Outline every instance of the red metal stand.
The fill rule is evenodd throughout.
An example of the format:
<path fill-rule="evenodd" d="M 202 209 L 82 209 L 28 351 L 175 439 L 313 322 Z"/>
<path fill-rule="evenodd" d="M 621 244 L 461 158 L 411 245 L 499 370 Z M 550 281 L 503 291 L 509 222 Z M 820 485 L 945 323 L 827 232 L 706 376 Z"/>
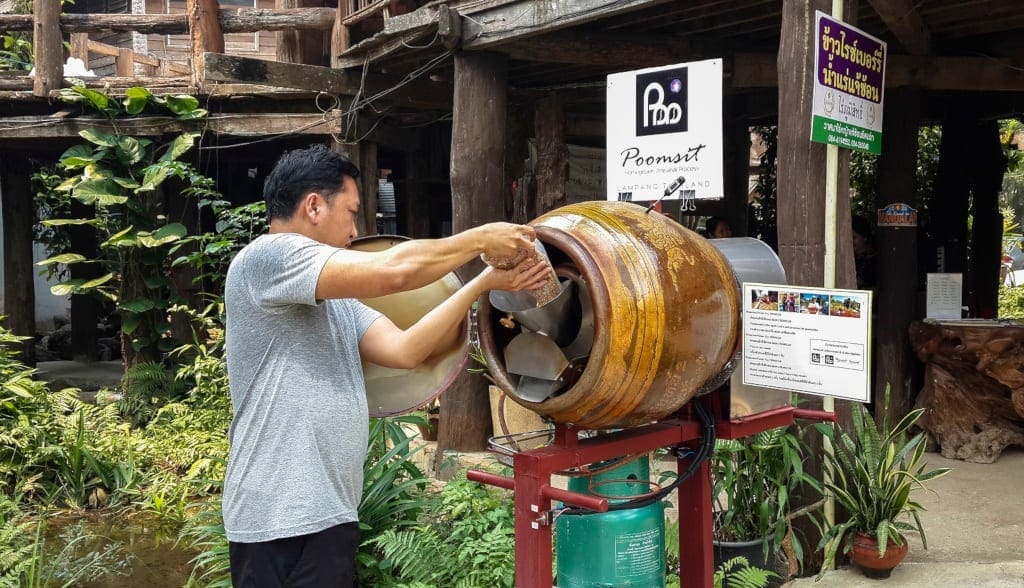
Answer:
<path fill-rule="evenodd" d="M 516 581 L 517 588 L 550 588 L 552 584 L 552 527 L 553 521 L 552 500 L 601 512 L 608 511 L 607 499 L 561 490 L 551 487 L 551 475 L 557 472 L 629 455 L 644 453 L 663 447 L 686 446 L 696 451 L 700 443 L 702 428 L 691 407 L 687 406 L 673 419 L 585 439 L 578 439 L 578 429 L 570 425 L 556 425 L 555 438 L 550 446 L 514 454 L 514 478 L 509 478 L 475 470 L 466 473 L 469 480 L 514 490 Z M 713 553 L 712 502 L 709 464 L 705 460 L 692 476 L 679 486 L 680 584 L 682 588 L 710 588 L 713 584 Z M 820 420 L 834 420 L 834 414 L 784 407 L 734 420 L 716 419 L 717 438 L 739 438 L 769 429 L 792 424 L 795 416 Z M 721 414 L 718 395 L 713 394 L 694 401 L 702 402 L 717 415 Z M 679 457 L 676 470 L 682 475 L 689 464 L 689 458 Z"/>

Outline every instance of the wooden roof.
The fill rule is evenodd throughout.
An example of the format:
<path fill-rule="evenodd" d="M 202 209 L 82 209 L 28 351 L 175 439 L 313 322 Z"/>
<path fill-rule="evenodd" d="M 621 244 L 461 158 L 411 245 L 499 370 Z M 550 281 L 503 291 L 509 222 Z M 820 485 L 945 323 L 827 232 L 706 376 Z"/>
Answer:
<path fill-rule="evenodd" d="M 451 28 L 460 26 L 458 42 L 463 50 L 486 50 L 504 53 L 510 57 L 509 83 L 514 93 L 565 88 L 578 97 L 604 95 L 586 88 L 601 88 L 608 72 L 718 57 L 726 58 L 727 91 L 775 87 L 777 78 L 776 58 L 782 24 L 782 0 L 578 0 L 570 3 L 529 0 L 454 0 L 432 2 L 409 14 L 389 19 L 380 33 L 353 46 L 342 55 L 341 66 L 359 70 L 364 64 L 373 72 L 404 75 L 427 66 L 433 79 L 449 80 L 452 60 L 443 58 L 451 43 Z M 848 21 L 889 43 L 888 86 L 917 85 L 936 91 L 1024 92 L 1024 6 L 1020 0 L 861 0 Z"/>

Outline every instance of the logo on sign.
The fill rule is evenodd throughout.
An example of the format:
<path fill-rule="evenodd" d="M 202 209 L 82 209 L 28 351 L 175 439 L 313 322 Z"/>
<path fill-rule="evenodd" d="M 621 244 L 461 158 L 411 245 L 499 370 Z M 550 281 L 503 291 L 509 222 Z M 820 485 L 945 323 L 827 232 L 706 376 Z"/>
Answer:
<path fill-rule="evenodd" d="M 688 131 L 687 92 L 687 67 L 636 75 L 636 136 L 643 136 L 670 133 L 683 132 Z"/>
<path fill-rule="evenodd" d="M 918 211 L 909 205 L 902 203 L 892 203 L 878 210 L 878 226 L 903 227 L 913 227 L 917 226 L 917 221 Z"/>

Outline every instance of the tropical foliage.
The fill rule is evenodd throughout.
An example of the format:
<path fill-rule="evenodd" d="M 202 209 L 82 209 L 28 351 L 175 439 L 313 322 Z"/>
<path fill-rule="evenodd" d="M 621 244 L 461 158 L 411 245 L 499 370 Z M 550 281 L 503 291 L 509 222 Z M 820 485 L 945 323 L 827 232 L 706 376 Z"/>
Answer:
<path fill-rule="evenodd" d="M 172 338 L 166 310 L 172 305 L 187 302 L 173 284 L 170 265 L 172 247 L 188 233 L 182 221 L 188 202 L 174 202 L 194 198 L 203 203 L 219 199 L 212 180 L 198 173 L 194 167 L 180 159 L 191 149 L 199 133 L 184 132 L 166 143 L 122 134 L 116 124 L 111 124 L 112 133 L 89 129 L 78 132 L 85 142 L 71 147 L 60 156 L 56 173 L 64 179 L 54 187 L 54 173 L 45 170 L 36 176 L 43 188 L 38 196 L 43 212 L 72 214 L 76 206 L 90 212 L 83 216 L 52 216 L 41 221 L 44 227 L 88 227 L 94 231 L 99 255 L 67 251 L 63 240 L 50 249 L 55 254 L 38 265 L 82 265 L 84 271 L 72 271 L 72 277 L 52 287 L 54 295 L 92 294 L 114 302 L 122 316 L 123 354 L 128 367 L 143 361 L 155 361 L 179 344 Z M 120 116 L 133 116 L 145 113 L 169 114 L 182 121 L 206 116 L 195 97 L 183 95 L 158 96 L 141 87 L 129 88 L 122 99 L 111 98 L 106 93 L 77 85 L 61 92 L 62 101 L 76 104 L 111 121 Z M 164 190 L 164 183 L 173 177 L 183 183 L 175 190 Z"/>
<path fill-rule="evenodd" d="M 765 553 L 777 551 L 784 543 L 792 548 L 792 555 L 802 564 L 805 550 L 802 541 L 790 528 L 790 498 L 805 485 L 816 490 L 820 490 L 818 482 L 804 471 L 804 464 L 807 458 L 806 446 L 795 432 L 787 428 L 776 428 L 741 439 L 718 439 L 711 461 L 716 519 L 715 537 L 723 541 L 739 541 L 764 540 Z"/>
<path fill-rule="evenodd" d="M 863 405 L 855 404 L 852 416 L 854 430 L 852 435 L 831 425 L 818 424 L 817 429 L 832 441 L 834 451 L 825 456 L 834 473 L 832 480 L 825 483 L 826 490 L 849 515 L 849 520 L 832 526 L 822 525 L 822 538 L 819 548 L 824 549 L 823 571 L 832 567 L 840 545 L 846 553 L 852 546 L 852 532 L 860 532 L 877 538 L 880 558 L 890 542 L 903 546 L 902 530 L 919 533 L 923 546 L 927 548 L 926 538 L 919 514 L 925 507 L 911 498 L 914 492 L 925 488 L 924 483 L 947 474 L 950 468 L 929 469 L 923 460 L 925 449 L 925 435 L 922 431 L 910 437 L 909 432 L 925 410 L 915 409 L 890 428 L 887 422 L 878 425 Z"/>

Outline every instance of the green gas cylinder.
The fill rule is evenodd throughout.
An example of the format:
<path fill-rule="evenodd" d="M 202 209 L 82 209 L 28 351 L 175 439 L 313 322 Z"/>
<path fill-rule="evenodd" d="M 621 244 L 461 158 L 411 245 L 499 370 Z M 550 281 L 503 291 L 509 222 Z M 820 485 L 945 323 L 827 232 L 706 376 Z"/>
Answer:
<path fill-rule="evenodd" d="M 562 588 L 605 588 L 636 587 L 651 588 L 664 587 L 666 573 L 664 504 L 658 501 L 644 507 L 583 515 L 565 514 L 556 518 L 557 587 Z M 606 470 L 593 476 L 581 476 L 571 478 L 567 489 L 578 493 L 599 495 L 608 498 L 610 504 L 623 502 L 650 492 L 648 459 L 643 457 L 617 467 Z"/>

